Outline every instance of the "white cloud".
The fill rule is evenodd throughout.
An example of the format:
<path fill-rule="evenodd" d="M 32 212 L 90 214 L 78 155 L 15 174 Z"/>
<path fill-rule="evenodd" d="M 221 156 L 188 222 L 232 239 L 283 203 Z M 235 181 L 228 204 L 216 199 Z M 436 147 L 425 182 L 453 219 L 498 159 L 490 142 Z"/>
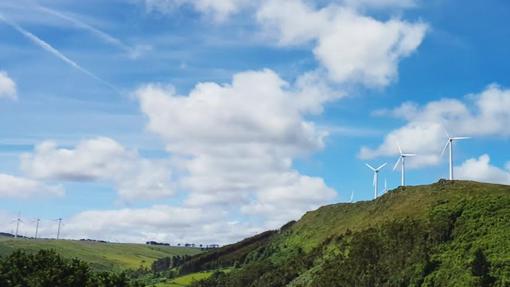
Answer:
<path fill-rule="evenodd" d="M 162 137 L 167 145 L 167 149 L 174 157 L 174 164 L 183 176 L 179 180 L 180 187 L 190 193 L 185 205 L 197 207 L 221 205 L 235 207 L 250 215 L 268 217 L 279 215 L 276 225 L 301 215 L 304 211 L 328 202 L 335 196 L 335 192 L 326 186 L 322 179 L 302 175 L 291 167 L 294 158 L 313 152 L 323 147 L 323 139 L 326 134 L 304 118 L 306 114 L 320 112 L 322 103 L 331 99 L 311 96 L 304 91 L 311 91 L 303 81 L 298 88 L 291 86 L 270 70 L 236 73 L 231 84 L 200 83 L 186 96 L 177 95 L 173 89 L 155 85 L 147 85 L 136 91 L 142 110 L 149 117 L 148 129 Z"/>
<path fill-rule="evenodd" d="M 403 148 L 411 152 L 416 152 L 420 155 L 411 161 L 411 166 L 417 167 L 437 164 L 440 160 L 439 156 L 447 138 L 445 128 L 454 136 L 469 136 L 482 137 L 486 136 L 509 137 L 510 131 L 508 127 L 510 123 L 510 90 L 502 88 L 496 85 L 491 85 L 479 94 L 467 95 L 464 101 L 456 99 L 443 99 L 431 102 L 421 107 L 417 104 L 408 102 L 393 110 L 376 111 L 376 115 L 390 115 L 408 121 L 405 125 L 390 132 L 385 138 L 382 144 L 375 148 L 363 147 L 360 152 L 360 157 L 365 159 L 398 154 L 396 143 L 400 142 Z"/>
<path fill-rule="evenodd" d="M 251 2 L 247 0 L 144 0 L 144 2 L 148 11 L 157 11 L 165 13 L 172 11 L 177 8 L 183 6 L 190 6 L 202 13 L 211 15 L 215 20 L 220 21 L 225 20 L 229 16 L 237 12 L 246 5 Z"/>
<path fill-rule="evenodd" d="M 310 42 L 314 43 L 313 53 L 319 61 L 327 70 L 331 79 L 337 82 L 353 84 L 358 83 L 373 87 L 386 86 L 397 77 L 397 65 L 401 59 L 408 56 L 418 48 L 424 38 L 427 27 L 424 23 L 411 23 L 397 19 L 393 19 L 383 22 L 370 17 L 361 15 L 349 8 L 332 4 L 321 9 L 316 9 L 307 5 L 304 1 L 278 0 L 264 1 L 257 14 L 258 20 L 270 31 L 276 30 L 281 45 L 295 45 Z"/>
<path fill-rule="evenodd" d="M 229 220 L 225 211 L 215 208 L 180 207 L 164 205 L 156 205 L 145 208 L 129 208 L 106 210 L 89 210 L 81 212 L 69 217 L 64 217 L 61 232 L 61 238 L 70 239 L 88 238 L 106 240 L 114 242 L 133 242 L 138 243 L 153 240 L 175 244 L 179 243 L 218 244 L 227 244 L 258 233 L 267 230 L 264 225 Z M 58 222 L 54 220 L 42 218 L 39 227 L 39 237 L 48 238 L 56 238 Z M 18 216 L 0 211 L 0 230 L 14 232 L 16 224 L 12 221 Z M 23 221 L 20 225 L 20 235 L 33 236 L 35 231 L 35 219 L 21 216 Z"/>
<path fill-rule="evenodd" d="M 17 198 L 26 199 L 35 197 L 50 196 L 63 196 L 65 192 L 61 186 L 49 186 L 45 184 L 35 180 L 19 177 L 14 176 L 0 173 L 0 198 Z"/>
<path fill-rule="evenodd" d="M 483 182 L 503 184 L 510 184 L 510 169 L 508 169 L 510 163 L 508 164 L 506 169 L 499 168 L 494 166 L 490 164 L 490 159 L 489 155 L 485 154 L 479 157 L 478 159 L 474 158 L 466 160 L 462 165 L 456 166 L 454 170 L 456 178 L 476 181 Z"/>
<path fill-rule="evenodd" d="M 34 153 L 21 155 L 21 167 L 26 173 L 35 178 L 70 181 L 109 181 L 115 184 L 122 199 L 130 200 L 139 199 L 150 199 L 166 197 L 174 195 L 174 189 L 170 180 L 170 171 L 166 163 L 144 159 L 139 156 L 136 151 L 128 150 L 110 138 L 96 138 L 80 142 L 74 149 L 59 148 L 55 142 L 46 141 L 36 146 Z"/>
<path fill-rule="evenodd" d="M 2 71 L 0 69 L 0 99 L 3 98 L 9 99 L 13 100 L 17 98 L 16 86 L 15 82 L 11 79 L 7 73 L 8 72 Z"/>

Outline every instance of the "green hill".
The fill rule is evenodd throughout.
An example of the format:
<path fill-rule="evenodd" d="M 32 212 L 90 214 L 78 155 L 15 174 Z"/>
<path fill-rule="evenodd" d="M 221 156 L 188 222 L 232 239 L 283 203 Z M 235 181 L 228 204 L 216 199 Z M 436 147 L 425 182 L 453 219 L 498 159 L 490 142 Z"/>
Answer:
<path fill-rule="evenodd" d="M 224 268 L 235 267 L 228 274 L 220 272 L 213 273 L 210 278 L 193 286 L 319 286 L 323 287 L 334 286 L 510 286 L 510 186 L 463 181 L 450 181 L 442 180 L 432 185 L 398 188 L 372 201 L 329 205 L 307 213 L 298 222 L 291 222 L 278 231 L 263 234 L 223 248 L 194 256 L 180 267 L 181 274 Z"/>
<path fill-rule="evenodd" d="M 176 255 L 192 255 L 200 253 L 200 249 L 194 248 L 173 247 L 165 246 L 156 246 L 140 244 L 112 243 L 104 243 L 89 241 L 61 240 L 44 240 L 22 239 L 24 238 L 15 239 L 11 237 L 0 236 L 0 256 L 6 256 L 19 249 L 35 252 L 42 249 L 54 249 L 57 253 L 66 258 L 77 258 L 89 263 L 94 270 L 99 271 L 118 271 L 126 269 L 135 269 L 141 266 L 148 267 L 156 260 L 160 258 Z"/>

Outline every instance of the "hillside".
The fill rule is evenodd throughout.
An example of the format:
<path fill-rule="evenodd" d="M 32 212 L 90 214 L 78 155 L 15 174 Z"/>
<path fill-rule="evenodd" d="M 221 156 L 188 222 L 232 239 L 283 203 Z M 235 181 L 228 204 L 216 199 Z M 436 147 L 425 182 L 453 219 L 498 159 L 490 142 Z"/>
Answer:
<path fill-rule="evenodd" d="M 42 249 L 53 249 L 59 254 L 66 258 L 78 258 L 90 264 L 92 268 L 98 271 L 117 271 L 125 269 L 135 269 L 141 266 L 149 267 L 151 263 L 160 258 L 177 255 L 193 255 L 201 252 L 195 248 L 188 248 L 161 246 L 152 246 L 141 244 L 111 243 L 103 243 L 87 241 L 63 240 L 44 240 L 22 239 L 16 239 L 9 237 L 0 236 L 0 256 L 5 256 L 16 250 L 21 249 L 35 252 Z"/>
<path fill-rule="evenodd" d="M 253 248 L 240 249 L 229 246 L 195 256 L 181 266 L 180 274 L 232 267 L 236 267 L 229 273 L 216 272 L 208 279 L 193 286 L 419 286 L 510 286 L 510 186 L 463 181 L 441 181 L 431 185 L 400 188 L 391 191 L 373 201 L 329 205 L 307 213 L 297 222 L 288 224 L 278 232 L 252 238 L 248 240 Z"/>

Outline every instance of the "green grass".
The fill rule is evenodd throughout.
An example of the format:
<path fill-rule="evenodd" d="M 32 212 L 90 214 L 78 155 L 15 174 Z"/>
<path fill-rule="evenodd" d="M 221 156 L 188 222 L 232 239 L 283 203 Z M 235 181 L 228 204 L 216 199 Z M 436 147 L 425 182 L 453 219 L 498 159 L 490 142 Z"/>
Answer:
<path fill-rule="evenodd" d="M 200 249 L 163 246 L 151 246 L 143 244 L 109 243 L 102 243 L 82 241 L 66 240 L 47 240 L 17 239 L 0 236 L 0 256 L 5 256 L 18 249 L 35 252 L 42 249 L 53 249 L 65 258 L 78 258 L 90 264 L 93 269 L 99 271 L 118 271 L 128 269 L 135 269 L 141 266 L 148 267 L 155 260 L 163 257 L 177 255 L 192 255 L 200 253 Z"/>
<path fill-rule="evenodd" d="M 464 181 L 443 181 L 430 185 L 409 187 L 396 189 L 372 201 L 364 201 L 351 204 L 342 203 L 325 206 L 305 214 L 296 224 L 292 226 L 288 235 L 280 238 L 282 245 L 300 247 L 307 251 L 309 251 L 324 241 L 329 237 L 345 233 L 347 230 L 356 231 L 363 230 L 371 226 L 375 226 L 385 222 L 408 217 L 416 219 L 425 219 L 431 207 L 441 201 L 451 203 L 485 197 L 496 198 L 508 198 L 510 193 L 510 186 Z"/>
<path fill-rule="evenodd" d="M 152 286 L 154 287 L 181 287 L 190 285 L 192 282 L 197 281 L 208 278 L 214 273 L 212 272 L 196 272 L 198 273 L 194 273 L 179 277 L 172 279 L 168 279 L 167 282 L 163 282 Z"/>

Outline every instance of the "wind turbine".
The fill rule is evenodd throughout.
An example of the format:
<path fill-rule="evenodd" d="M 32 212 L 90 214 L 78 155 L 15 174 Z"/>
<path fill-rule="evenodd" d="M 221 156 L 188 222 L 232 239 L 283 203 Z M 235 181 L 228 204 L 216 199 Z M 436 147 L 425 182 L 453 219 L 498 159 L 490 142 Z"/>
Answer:
<path fill-rule="evenodd" d="M 20 223 L 22 223 L 23 222 L 21 218 L 20 219 L 20 214 L 18 214 L 18 216 L 16 220 L 15 221 L 16 223 L 15 238 L 17 238 L 19 233 L 19 227 Z"/>
<path fill-rule="evenodd" d="M 62 218 L 59 218 L 55 220 L 58 221 L 58 226 L 57 235 L 56 239 L 59 240 L 60 236 L 61 227 L 62 223 Z"/>
<path fill-rule="evenodd" d="M 352 203 L 353 201 L 354 192 L 352 190 L 351 192 L 350 201 L 348 202 Z"/>
<path fill-rule="evenodd" d="M 382 165 L 377 168 L 375 168 L 370 165 L 366 163 L 366 166 L 374 172 L 373 180 L 374 192 L 374 199 L 377 198 L 378 194 L 378 174 L 379 172 L 383 167 L 387 165 L 387 163 L 382 164 Z"/>
<path fill-rule="evenodd" d="M 37 239 L 38 235 L 39 224 L 40 222 L 40 218 L 38 218 L 34 221 L 36 222 L 36 226 L 34 239 Z"/>
<path fill-rule="evenodd" d="M 387 185 L 387 180 L 385 177 L 384 184 L 384 192 L 385 194 L 388 190 Z"/>
<path fill-rule="evenodd" d="M 454 179 L 453 170 L 453 145 L 454 141 L 469 139 L 471 138 L 469 137 L 451 137 L 445 129 L 445 131 L 448 138 L 448 139 L 441 153 L 441 157 L 443 156 L 447 148 L 449 148 L 449 180 L 453 180 Z"/>
<path fill-rule="evenodd" d="M 412 157 L 416 156 L 416 154 L 408 153 L 404 153 L 401 148 L 399 144 L 397 142 L 398 149 L 400 154 L 398 159 L 393 168 L 395 171 L 398 166 L 400 162 L 401 166 L 401 186 L 405 186 L 405 159 L 408 157 Z"/>

